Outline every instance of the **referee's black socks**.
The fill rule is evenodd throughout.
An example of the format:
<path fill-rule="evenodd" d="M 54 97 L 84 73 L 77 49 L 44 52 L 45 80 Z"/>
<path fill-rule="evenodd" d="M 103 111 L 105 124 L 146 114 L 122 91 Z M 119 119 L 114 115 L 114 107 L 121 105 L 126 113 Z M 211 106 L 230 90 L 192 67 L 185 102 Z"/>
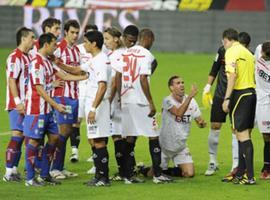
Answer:
<path fill-rule="evenodd" d="M 243 154 L 245 161 L 247 172 L 248 179 L 252 179 L 254 177 L 254 173 L 253 158 L 253 153 L 254 155 L 253 149 L 253 145 L 251 139 L 250 139 L 248 140 L 247 140 L 243 142 L 241 142 L 241 146 L 243 153 Z"/>

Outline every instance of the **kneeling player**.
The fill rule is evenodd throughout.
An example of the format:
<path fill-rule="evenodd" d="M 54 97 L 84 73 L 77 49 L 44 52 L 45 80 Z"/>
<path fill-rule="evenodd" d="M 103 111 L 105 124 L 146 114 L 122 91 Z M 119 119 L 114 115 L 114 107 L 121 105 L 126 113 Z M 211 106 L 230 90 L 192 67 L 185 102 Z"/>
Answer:
<path fill-rule="evenodd" d="M 206 125 L 205 121 L 201 118 L 201 113 L 198 106 L 196 102 L 193 98 L 197 93 L 197 88 L 193 85 L 189 95 L 185 95 L 184 84 L 183 79 L 178 76 L 172 76 L 169 80 L 168 84 L 171 94 L 164 99 L 162 109 L 162 125 L 160 133 L 160 145 L 162 150 L 162 154 L 161 167 L 164 173 L 168 175 L 174 176 L 193 177 L 195 173 L 194 171 L 194 167 L 192 158 L 186 143 L 187 138 L 190 132 L 191 122 L 193 118 L 200 128 L 204 128 Z M 148 176 L 152 175 L 150 170 L 144 167 L 140 167 L 139 171 L 143 174 Z M 175 167 L 169 169 L 168 165 L 171 158 L 174 163 Z"/>

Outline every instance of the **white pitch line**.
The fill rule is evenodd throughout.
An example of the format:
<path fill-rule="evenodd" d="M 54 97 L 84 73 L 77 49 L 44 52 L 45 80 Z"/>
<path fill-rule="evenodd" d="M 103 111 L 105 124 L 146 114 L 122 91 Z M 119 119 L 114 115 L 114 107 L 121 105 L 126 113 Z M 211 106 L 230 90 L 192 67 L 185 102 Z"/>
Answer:
<path fill-rule="evenodd" d="M 1 134 L 0 132 L 0 136 L 9 135 L 12 133 L 10 132 L 2 132 Z"/>

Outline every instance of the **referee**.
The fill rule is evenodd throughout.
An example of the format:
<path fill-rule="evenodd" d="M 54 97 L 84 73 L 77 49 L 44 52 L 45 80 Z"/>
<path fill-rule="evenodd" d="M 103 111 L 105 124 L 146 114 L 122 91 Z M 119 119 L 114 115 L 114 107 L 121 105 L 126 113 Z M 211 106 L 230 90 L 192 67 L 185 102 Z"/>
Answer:
<path fill-rule="evenodd" d="M 255 83 L 254 76 L 254 65 L 255 61 L 253 56 L 250 51 L 241 45 L 238 41 L 238 34 L 236 30 L 232 29 L 228 29 L 223 32 L 223 45 L 226 50 L 225 57 L 225 69 L 228 79 L 227 87 L 223 105 L 222 105 L 224 112 L 229 112 L 233 130 L 235 131 L 239 145 L 239 157 L 238 170 L 233 181 L 236 184 L 240 184 L 251 185 L 255 184 L 253 161 L 253 145 L 250 136 L 250 134 L 254 125 L 254 121 L 256 105 Z M 248 176 L 244 176 L 246 170 Z"/>

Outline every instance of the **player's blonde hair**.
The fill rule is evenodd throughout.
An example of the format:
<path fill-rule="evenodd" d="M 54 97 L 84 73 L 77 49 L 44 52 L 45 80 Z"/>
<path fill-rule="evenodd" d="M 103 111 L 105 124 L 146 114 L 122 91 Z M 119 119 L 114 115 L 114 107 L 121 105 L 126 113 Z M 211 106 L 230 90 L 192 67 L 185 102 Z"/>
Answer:
<path fill-rule="evenodd" d="M 122 40 L 121 39 L 122 33 L 115 27 L 108 27 L 110 28 L 106 28 L 104 31 L 104 33 L 107 33 L 113 37 L 119 38 L 118 39 L 117 44 L 117 48 L 119 48 L 123 46 Z"/>

